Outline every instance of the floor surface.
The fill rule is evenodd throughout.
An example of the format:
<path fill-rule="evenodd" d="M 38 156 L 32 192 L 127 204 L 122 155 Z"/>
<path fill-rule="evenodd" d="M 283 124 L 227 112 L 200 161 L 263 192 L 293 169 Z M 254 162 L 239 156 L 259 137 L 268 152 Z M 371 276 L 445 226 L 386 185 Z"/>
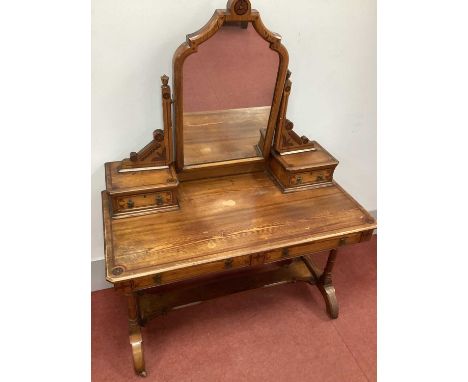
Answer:
<path fill-rule="evenodd" d="M 281 285 L 235 294 L 170 312 L 149 322 L 142 330 L 146 364 L 148 376 L 144 379 L 134 375 L 127 333 L 126 299 L 111 289 L 92 292 L 92 378 L 93 382 L 148 381 L 174 382 L 263 381 L 308 381 L 333 382 L 376 381 L 376 255 L 377 239 L 375 235 L 370 242 L 349 246 L 339 250 L 333 275 L 340 311 L 338 319 L 332 320 L 327 316 L 323 299 L 316 287 L 303 283 Z M 316 259 L 318 264 L 323 264 L 326 254 L 317 254 Z"/>

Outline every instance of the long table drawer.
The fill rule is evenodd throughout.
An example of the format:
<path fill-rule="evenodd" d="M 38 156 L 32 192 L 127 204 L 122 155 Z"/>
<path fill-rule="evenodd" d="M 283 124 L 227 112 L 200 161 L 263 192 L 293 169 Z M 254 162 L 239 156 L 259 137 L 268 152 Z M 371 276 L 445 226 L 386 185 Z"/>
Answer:
<path fill-rule="evenodd" d="M 139 290 L 161 285 L 194 278 L 205 275 L 222 271 L 270 263 L 336 248 L 344 245 L 353 244 L 363 241 L 368 240 L 369 232 L 366 231 L 338 237 L 317 241 L 312 243 L 302 244 L 284 248 L 279 248 L 271 251 L 256 253 L 249 255 L 235 257 L 213 262 L 160 273 L 155 275 L 134 280 L 133 286 L 133 290 Z"/>
<path fill-rule="evenodd" d="M 197 265 L 191 267 L 178 269 L 171 271 L 163 272 L 155 275 L 134 280 L 134 290 L 143 289 L 153 286 L 161 285 L 197 277 L 226 270 L 235 269 L 250 266 L 250 255 L 246 255 L 205 264 Z"/>
<path fill-rule="evenodd" d="M 296 257 L 331 249 L 339 247 L 344 245 L 357 243 L 361 241 L 361 232 L 336 238 L 323 240 L 312 243 L 303 244 L 272 251 L 265 254 L 265 263 L 268 263 Z"/>

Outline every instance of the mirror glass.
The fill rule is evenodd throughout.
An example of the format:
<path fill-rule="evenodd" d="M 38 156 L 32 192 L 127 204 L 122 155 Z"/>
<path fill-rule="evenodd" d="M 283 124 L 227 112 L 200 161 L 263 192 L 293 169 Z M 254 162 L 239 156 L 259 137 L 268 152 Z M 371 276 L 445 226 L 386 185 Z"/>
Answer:
<path fill-rule="evenodd" d="M 251 23 L 224 24 L 216 34 L 199 46 L 198 51 L 188 56 L 183 64 L 183 118 L 184 164 L 191 165 L 262 156 L 260 150 L 257 146 L 260 138 L 260 130 L 267 127 L 275 86 L 279 63 L 278 54 L 269 47 L 269 43 L 258 35 Z"/>

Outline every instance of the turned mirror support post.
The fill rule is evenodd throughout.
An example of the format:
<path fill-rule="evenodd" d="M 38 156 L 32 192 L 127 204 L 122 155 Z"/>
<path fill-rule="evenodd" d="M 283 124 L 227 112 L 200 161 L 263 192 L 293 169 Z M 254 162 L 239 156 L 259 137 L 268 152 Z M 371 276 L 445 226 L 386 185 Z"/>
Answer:
<path fill-rule="evenodd" d="M 145 366 L 142 343 L 142 338 L 140 324 L 139 313 L 138 308 L 137 297 L 134 293 L 130 293 L 132 294 L 127 295 L 128 301 L 128 313 L 129 335 L 129 339 L 132 350 L 133 361 L 134 369 L 136 374 L 142 377 L 146 377 L 147 373 L 146 374 Z"/>
<path fill-rule="evenodd" d="M 277 151 L 281 151 L 282 146 L 283 134 L 283 129 L 285 129 L 288 100 L 291 90 L 292 83 L 290 79 L 291 73 L 288 69 L 287 73 L 285 85 L 282 96 L 278 118 L 277 129 L 277 134 L 275 134 L 275 139 L 274 146 Z"/>
<path fill-rule="evenodd" d="M 168 84 L 169 78 L 166 74 L 161 77 L 162 85 L 161 87 L 162 97 L 163 119 L 165 135 L 164 133 L 164 139 L 166 147 L 166 160 L 168 165 L 173 162 L 173 143 L 172 120 L 172 107 L 171 90 Z"/>
<path fill-rule="evenodd" d="M 288 69 L 287 73 L 286 80 L 282 95 L 275 135 L 274 146 L 275 151 L 283 155 L 301 152 L 317 150 L 314 144 L 305 136 L 299 136 L 294 130 L 294 124 L 286 118 L 288 102 L 292 86 L 292 82 L 290 79 L 291 73 Z"/>
<path fill-rule="evenodd" d="M 173 161 L 173 145 L 172 122 L 172 113 L 171 109 L 172 103 L 170 86 L 168 84 L 169 77 L 164 74 L 161 78 L 162 84 L 161 88 L 162 96 L 163 120 L 163 129 L 157 129 L 153 131 L 153 140 L 137 152 L 130 152 L 129 157 L 122 160 L 120 165 L 119 172 L 132 172 L 146 170 L 157 170 L 167 168 Z"/>

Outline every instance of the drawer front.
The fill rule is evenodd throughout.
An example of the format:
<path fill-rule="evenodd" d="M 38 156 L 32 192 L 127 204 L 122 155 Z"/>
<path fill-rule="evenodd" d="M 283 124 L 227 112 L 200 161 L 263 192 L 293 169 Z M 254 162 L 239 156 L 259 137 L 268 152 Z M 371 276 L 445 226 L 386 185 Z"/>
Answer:
<path fill-rule="evenodd" d="M 333 171 L 330 169 L 325 169 L 323 170 L 318 170 L 307 172 L 296 173 L 290 177 L 290 186 L 298 186 L 317 183 L 332 182 L 332 177 Z"/>
<path fill-rule="evenodd" d="M 198 265 L 187 268 L 164 272 L 159 274 L 134 280 L 133 290 L 140 290 L 156 286 L 189 279 L 222 271 L 270 263 L 331 249 L 344 245 L 357 243 L 361 241 L 361 232 L 337 238 L 323 240 L 313 243 L 294 246 L 286 248 L 237 257 L 210 263 Z"/>
<path fill-rule="evenodd" d="M 171 205 L 174 203 L 174 199 L 173 195 L 171 191 L 160 191 L 162 192 L 142 193 L 143 194 L 128 195 L 120 197 L 115 197 L 113 205 L 115 212 L 127 212 L 146 208 L 151 207 L 161 207 Z"/>
<path fill-rule="evenodd" d="M 344 245 L 357 243 L 361 241 L 361 232 L 337 238 L 323 240 L 313 243 L 294 246 L 280 250 L 271 251 L 265 254 L 265 263 L 268 263 L 296 257 L 333 249 Z"/>
<path fill-rule="evenodd" d="M 173 282 L 180 281 L 222 271 L 250 266 L 250 255 L 237 257 L 211 263 L 203 264 L 187 268 L 164 272 L 156 275 L 134 280 L 134 290 L 144 289 L 153 286 L 167 284 Z"/>

